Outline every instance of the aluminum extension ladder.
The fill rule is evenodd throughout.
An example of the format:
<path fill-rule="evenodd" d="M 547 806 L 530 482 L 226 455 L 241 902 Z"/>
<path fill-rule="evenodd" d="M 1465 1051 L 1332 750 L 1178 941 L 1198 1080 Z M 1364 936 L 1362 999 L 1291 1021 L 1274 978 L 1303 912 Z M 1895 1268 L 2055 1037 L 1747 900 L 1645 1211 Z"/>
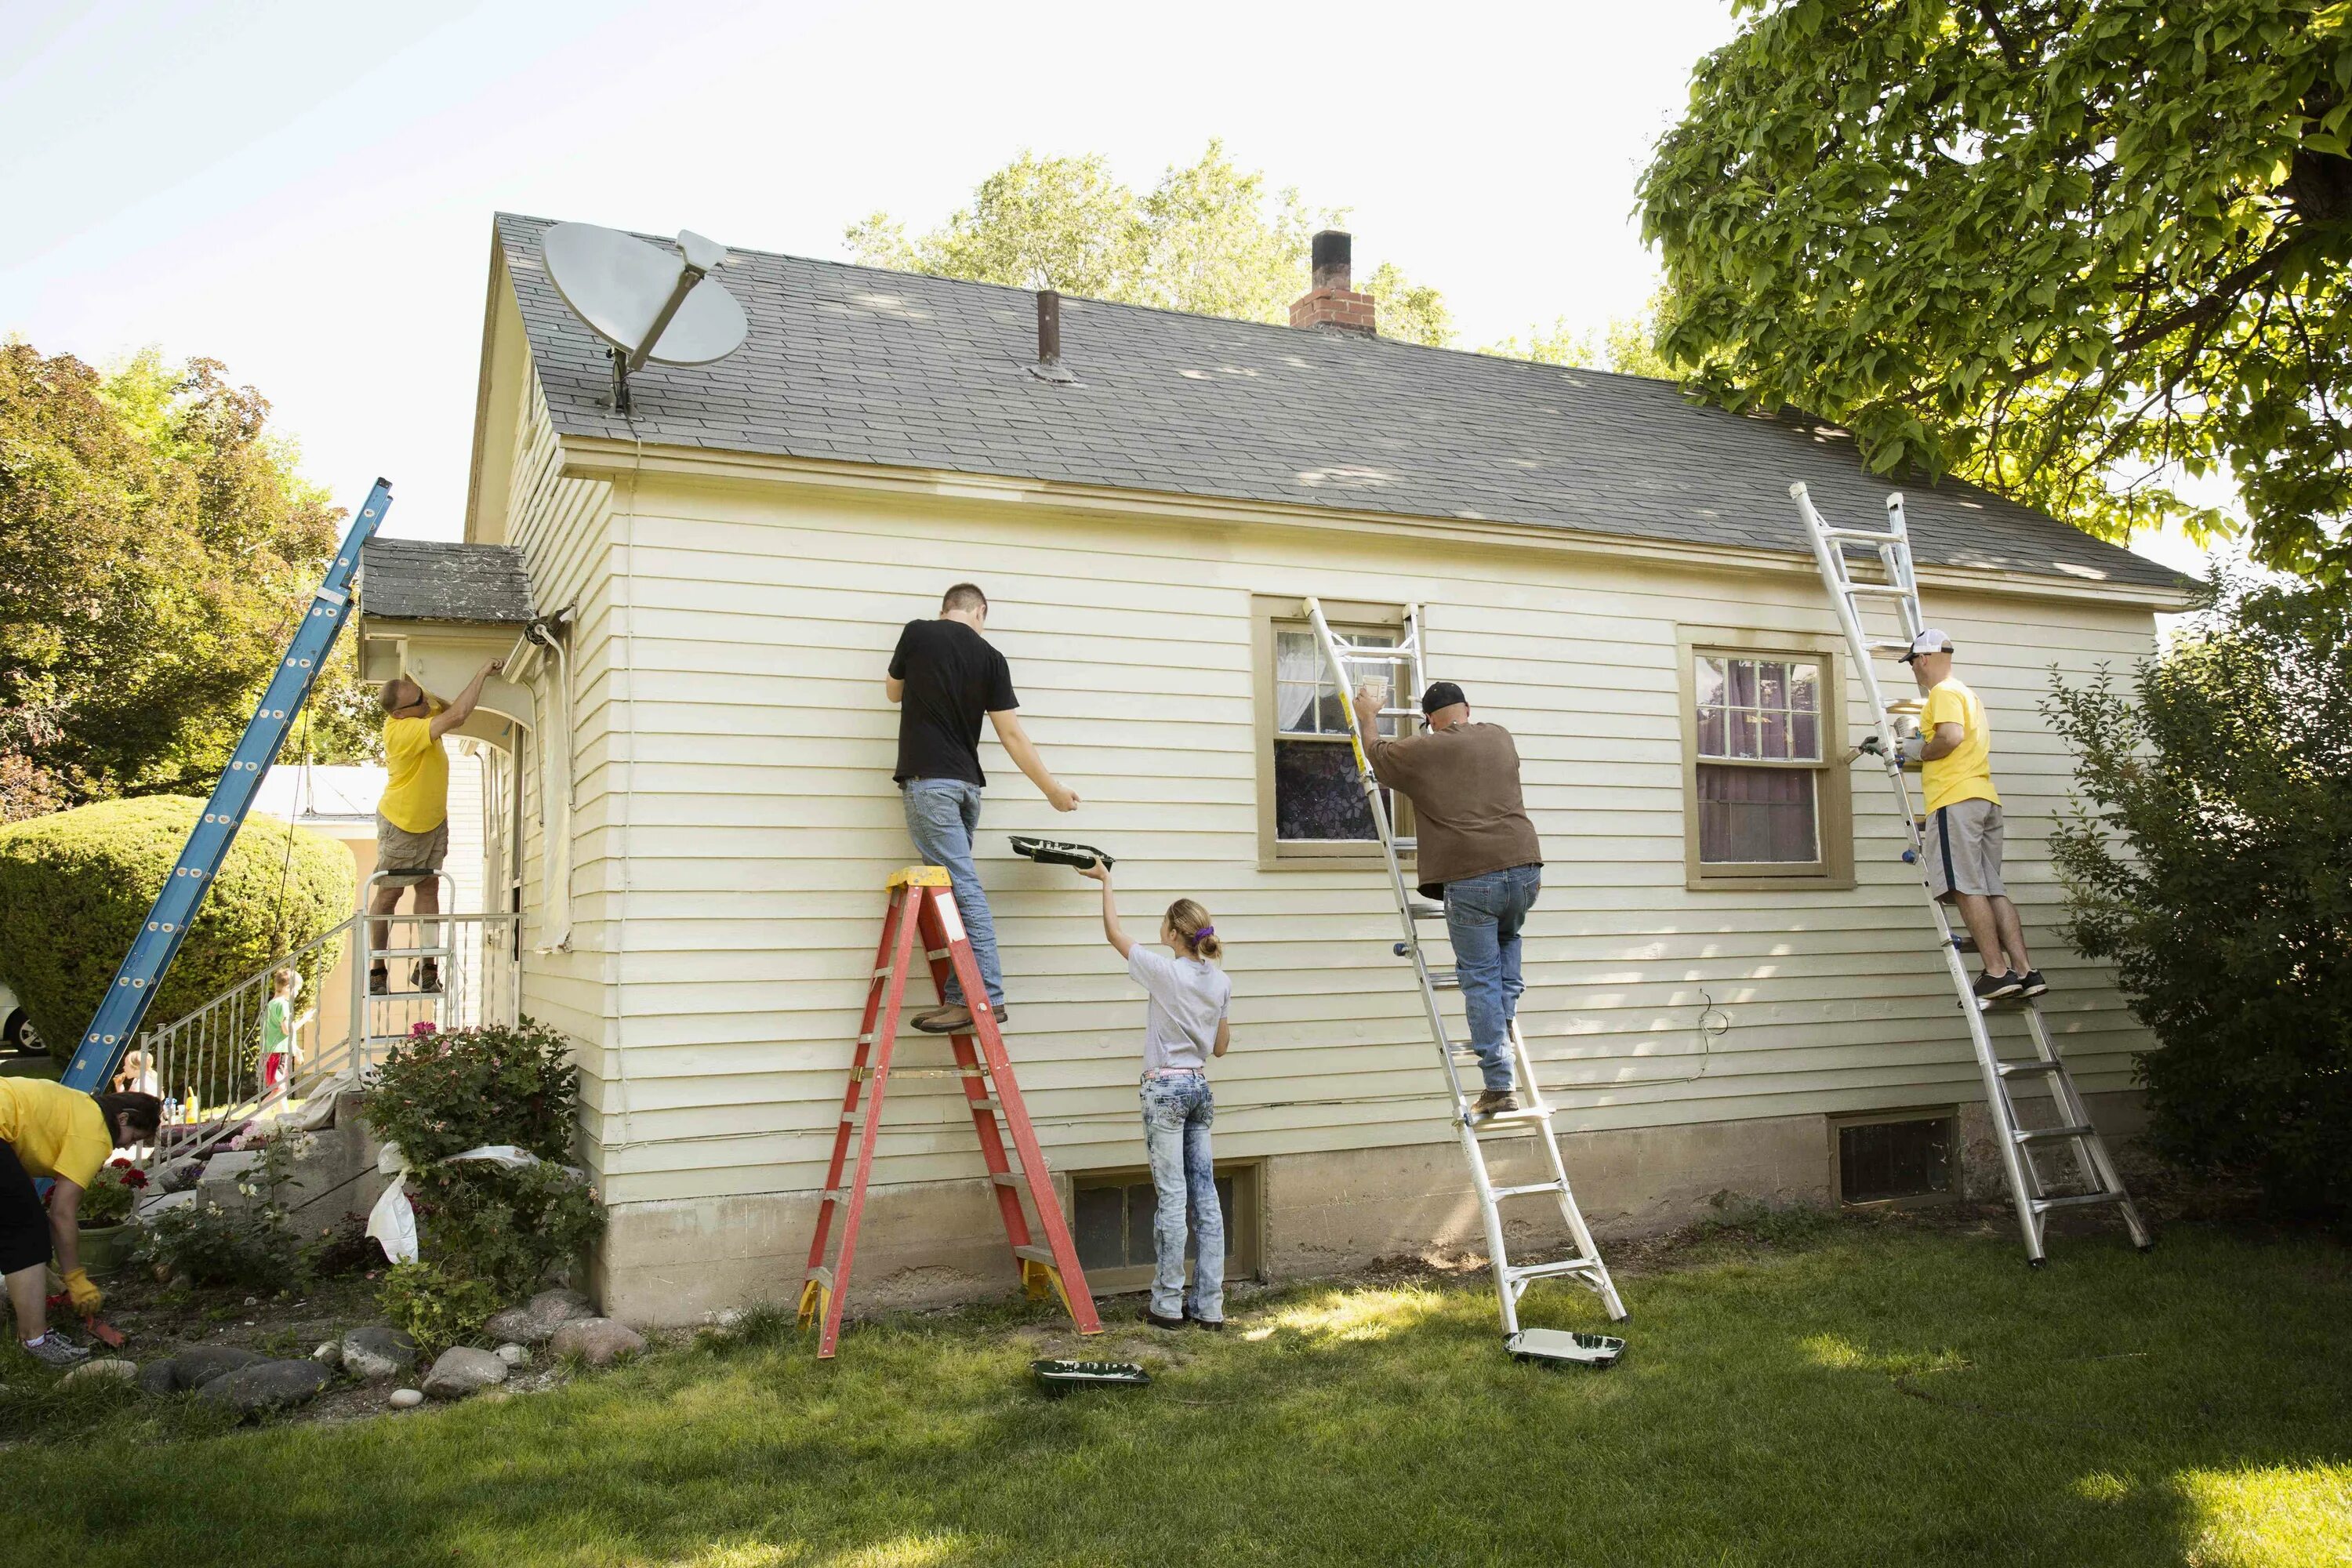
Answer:
<path fill-rule="evenodd" d="M 1976 949 L 1965 929 L 1956 932 L 1945 905 L 1928 891 L 1923 874 L 1920 886 L 1978 1060 L 2005 1175 L 2032 1267 L 2045 1265 L 2045 1217 L 2060 1209 L 2116 1205 L 2135 1246 L 2146 1251 L 2153 1237 L 2132 1201 L 2053 1041 L 2038 1001 L 2020 997 L 1980 1005 L 1962 955 Z M 1925 868 L 1925 823 L 1914 814 L 1896 722 L 1922 711 L 1921 699 L 1887 700 L 1877 679 L 1874 659 L 1906 653 L 1925 628 L 1900 493 L 1888 495 L 1886 531 L 1834 528 L 1824 522 L 1801 481 L 1790 486 L 1871 709 L 1874 731 L 1863 753 L 1874 754 L 1884 768 L 1909 840 L 1903 860 Z M 2052 1126 L 2021 1126 L 2012 1083 L 2039 1079 L 2057 1118 Z M 1995 1016 L 2021 1018 L 2034 1055 L 2004 1059 L 1990 1035 L 1990 1018 Z M 1861 603 L 1873 597 L 1889 602 L 1900 618 L 1901 638 L 1872 637 L 1864 626 Z M 2042 1172 L 2036 1156 L 2051 1149 L 2071 1152 L 2083 1191 L 2053 1193 L 2061 1181 Z M 1882 575 L 1878 581 L 1856 581 L 1847 549 L 1867 548 Z"/>
<path fill-rule="evenodd" d="M 818 1357 L 828 1358 L 835 1352 L 887 1089 L 894 1078 L 949 1076 L 960 1081 L 1024 1285 L 1034 1298 L 1051 1289 L 1060 1296 L 1080 1335 L 1099 1333 L 1101 1325 L 1020 1091 L 944 869 L 917 865 L 893 873 L 887 880 L 890 896 L 816 1219 L 798 1310 L 799 1324 L 819 1328 Z M 893 1068 L 894 1048 L 918 941 L 942 997 L 951 973 L 970 1004 L 974 1027 L 951 1036 L 954 1068 Z M 1035 1245 L 1021 1200 L 1026 1191 L 1046 1244 Z M 837 1250 L 827 1259 L 835 1215 L 841 1216 Z M 1009 1133 L 1018 1172 L 1008 1162 L 1005 1135 Z"/>
<path fill-rule="evenodd" d="M 1547 1279 L 1573 1279 L 1596 1292 L 1612 1321 L 1628 1316 L 1571 1191 L 1552 1124 L 1553 1109 L 1544 1099 L 1521 1031 L 1514 1020 L 1509 1040 L 1524 1110 L 1474 1119 L 1461 1069 L 1477 1061 L 1475 1051 L 1452 1040 L 1438 992 L 1460 989 L 1456 969 L 1431 967 L 1419 930 L 1425 921 L 1444 925 L 1444 907 L 1419 898 L 1406 880 L 1399 857 L 1415 845 L 1399 837 L 1367 754 L 1352 700 L 1359 671 L 1383 670 L 1392 696 L 1381 717 L 1416 718 L 1408 692 L 1398 692 L 1397 670 L 1408 671 L 1411 693 L 1425 689 L 1422 608 L 1410 605 L 1399 642 L 1386 647 L 1351 644 L 1335 635 L 1318 599 L 1303 601 L 1338 689 L 1369 812 L 1375 826 L 1404 935 L 1392 951 L 1410 959 L 1453 1101 L 1454 1123 L 1480 1204 L 1507 1345 L 1515 1354 L 1592 1362 L 1589 1335 L 1519 1328 L 1517 1304 L 1529 1284 Z M 1510 1260 L 1499 1205 L 1503 1200 L 1538 1196 L 1555 1198 L 1576 1247 L 1572 1257 L 1525 1265 Z M 1487 1167 L 1486 1139 L 1535 1134 L 1549 1164 L 1549 1180 L 1496 1186 Z"/>
<path fill-rule="evenodd" d="M 379 477 L 329 566 L 172 872 L 157 896 L 59 1080 L 68 1087 L 93 1092 L 108 1081 L 136 1035 L 150 1004 L 250 810 L 260 782 L 275 759 L 351 611 L 350 587 L 363 545 L 374 535 L 391 502 L 389 481 Z"/>

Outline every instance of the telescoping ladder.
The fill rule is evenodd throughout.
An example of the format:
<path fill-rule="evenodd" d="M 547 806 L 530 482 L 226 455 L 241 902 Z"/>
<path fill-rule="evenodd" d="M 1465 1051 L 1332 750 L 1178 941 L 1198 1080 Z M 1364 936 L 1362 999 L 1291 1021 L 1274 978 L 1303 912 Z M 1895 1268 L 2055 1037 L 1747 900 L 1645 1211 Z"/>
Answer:
<path fill-rule="evenodd" d="M 819 1327 L 818 1357 L 835 1354 L 886 1094 L 893 1078 L 953 1076 L 963 1092 L 1023 1282 L 1034 1297 L 1056 1290 L 1081 1334 L 1099 1333 L 1101 1327 L 967 936 L 943 868 L 918 866 L 894 872 L 888 879 L 889 899 L 811 1245 L 798 1314 L 801 1327 Z M 954 1068 L 893 1068 L 894 1050 L 914 954 L 919 942 L 942 1000 L 950 974 L 958 981 L 972 1013 L 972 1028 L 951 1036 Z M 1045 1245 L 1036 1245 L 1021 1200 L 1026 1191 Z M 836 1249 L 827 1261 L 836 1215 L 840 1221 Z M 1008 1163 L 1007 1133 L 1019 1170 Z"/>
<path fill-rule="evenodd" d="M 1483 1117 L 1472 1115 L 1475 1089 L 1465 1087 L 1462 1072 L 1478 1060 L 1474 1050 L 1454 1042 L 1438 993 L 1460 988 L 1457 969 L 1432 967 L 1420 931 L 1426 922 L 1444 927 L 1444 907 L 1419 898 L 1405 878 L 1399 855 L 1414 848 L 1413 841 L 1397 837 L 1385 797 L 1374 775 L 1351 700 L 1360 679 L 1371 676 L 1389 687 L 1391 699 L 1380 714 L 1409 722 L 1417 716 L 1410 697 L 1425 688 L 1421 608 L 1409 606 L 1399 639 L 1390 647 L 1351 643 L 1334 633 L 1318 599 L 1303 602 L 1338 689 L 1369 812 L 1376 831 L 1403 933 L 1391 951 L 1411 962 L 1454 1106 L 1454 1120 L 1480 1205 L 1507 1348 L 1517 1354 L 1605 1363 L 1614 1353 L 1593 1354 L 1594 1336 L 1519 1328 L 1517 1303 L 1530 1283 L 1548 1279 L 1575 1279 L 1597 1293 L 1613 1321 L 1628 1316 L 1571 1191 L 1552 1124 L 1554 1110 L 1544 1099 L 1524 1038 L 1515 1020 L 1510 1028 L 1511 1048 L 1523 1110 Z M 1532 1197 L 1555 1199 L 1576 1247 L 1572 1257 L 1533 1263 L 1512 1262 L 1499 1205 L 1504 1201 Z M 1485 1144 L 1488 1139 L 1534 1134 L 1549 1167 L 1548 1180 L 1496 1185 L 1489 1170 Z"/>
<path fill-rule="evenodd" d="M 93 1093 L 110 1079 L 251 808 L 262 777 L 273 763 L 351 611 L 351 584 L 363 544 L 375 533 L 391 502 L 389 480 L 379 478 L 349 529 L 190 836 L 61 1077 L 64 1085 Z"/>
<path fill-rule="evenodd" d="M 1834 528 L 1824 522 L 1801 482 L 1790 486 L 1873 715 L 1873 738 L 1863 749 L 1883 766 L 1909 839 L 1902 858 L 1923 870 L 1920 886 L 1980 1069 L 2006 1181 L 2032 1267 L 2045 1264 L 2045 1218 L 2055 1210 L 2116 1205 L 2134 1244 L 2145 1251 L 2153 1242 L 2054 1044 L 2039 1002 L 2022 997 L 1981 1005 L 1962 955 L 1976 948 L 1925 882 L 1925 824 L 1914 812 L 1899 744 L 1898 721 L 1921 712 L 1920 699 L 1887 700 L 1876 676 L 1875 659 L 1906 654 L 1925 628 L 1900 493 L 1887 497 L 1885 531 Z M 2021 1018 L 2034 1054 L 2029 1058 L 2004 1058 L 1993 1041 L 1990 1022 L 1995 1016 Z M 2012 1085 L 2035 1079 L 2044 1085 L 2054 1124 L 2023 1126 Z M 1865 626 L 1862 605 L 1869 599 L 1884 600 L 1895 611 L 1900 637 L 1874 638 Z M 2073 1155 L 2074 1192 L 2054 1192 L 2068 1181 L 2037 1163 L 2042 1153 L 2062 1151 Z M 1881 574 L 1876 581 L 1854 578 L 1849 549 L 1868 550 Z"/>

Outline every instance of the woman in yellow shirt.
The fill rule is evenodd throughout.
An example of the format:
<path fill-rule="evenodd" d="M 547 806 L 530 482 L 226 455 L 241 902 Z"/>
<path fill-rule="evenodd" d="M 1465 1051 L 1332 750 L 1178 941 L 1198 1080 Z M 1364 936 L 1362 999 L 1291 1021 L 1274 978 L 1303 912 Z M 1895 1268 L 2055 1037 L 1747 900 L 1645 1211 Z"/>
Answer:
<path fill-rule="evenodd" d="M 27 1353 L 51 1366 L 65 1367 L 86 1358 L 89 1352 L 47 1331 L 46 1273 L 53 1251 L 76 1310 L 95 1313 L 104 1298 L 79 1263 L 79 1204 L 84 1191 L 115 1148 L 153 1140 L 161 1125 L 162 1101 L 148 1094 L 110 1093 L 95 1097 L 44 1079 L 0 1078 L 0 1268 L 16 1317 L 17 1333 Z M 54 1183 L 46 1213 L 33 1183 L 42 1177 Z"/>

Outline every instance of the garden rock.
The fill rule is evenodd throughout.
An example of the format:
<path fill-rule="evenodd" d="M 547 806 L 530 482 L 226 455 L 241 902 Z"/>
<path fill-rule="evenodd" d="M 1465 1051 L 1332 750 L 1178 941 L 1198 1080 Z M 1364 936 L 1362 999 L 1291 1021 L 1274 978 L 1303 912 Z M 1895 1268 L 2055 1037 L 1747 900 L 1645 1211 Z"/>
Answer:
<path fill-rule="evenodd" d="M 424 1404 L 425 1396 L 422 1391 L 412 1387 L 403 1387 L 393 1392 L 386 1402 L 391 1408 L 399 1409 L 412 1408 Z"/>
<path fill-rule="evenodd" d="M 540 1292 L 522 1306 L 507 1310 L 491 1317 L 485 1325 L 485 1332 L 500 1340 L 530 1345 L 547 1343 L 566 1322 L 594 1318 L 594 1309 L 582 1293 L 563 1288 Z"/>
<path fill-rule="evenodd" d="M 195 1347 L 181 1352 L 167 1363 L 174 1368 L 173 1389 L 177 1390 L 199 1389 L 224 1375 L 263 1362 L 268 1359 L 254 1352 L 237 1347 L 222 1345 Z"/>
<path fill-rule="evenodd" d="M 342 1360 L 341 1345 L 337 1342 L 330 1341 L 319 1344 L 310 1354 L 312 1360 L 331 1369 L 340 1367 Z"/>
<path fill-rule="evenodd" d="M 353 1376 L 370 1382 L 393 1378 L 410 1371 L 416 1364 L 418 1351 L 414 1339 L 405 1331 L 384 1325 L 368 1325 L 350 1330 L 340 1343 L 343 1369 Z"/>
<path fill-rule="evenodd" d="M 592 1366 L 605 1367 L 623 1357 L 637 1353 L 646 1348 L 644 1337 L 625 1324 L 608 1318 L 591 1318 L 564 1324 L 554 1335 L 550 1348 L 556 1356 L 579 1355 Z"/>
<path fill-rule="evenodd" d="M 178 1381 L 178 1368 L 174 1359 L 165 1358 L 148 1363 L 139 1370 L 136 1381 L 143 1392 L 152 1394 L 171 1394 L 184 1387 Z"/>
<path fill-rule="evenodd" d="M 500 1361 L 511 1368 L 526 1366 L 531 1362 L 531 1351 L 522 1344 L 510 1342 L 498 1346 L 494 1352 Z"/>
<path fill-rule="evenodd" d="M 503 1381 L 509 1373 L 506 1363 L 488 1352 L 460 1346 L 446 1351 L 435 1362 L 424 1384 L 424 1394 L 436 1399 L 459 1399 Z"/>
<path fill-rule="evenodd" d="M 320 1392 L 332 1378 L 329 1369 L 308 1358 L 257 1362 L 214 1379 L 199 1388 L 196 1397 L 249 1415 L 301 1404 Z"/>
<path fill-rule="evenodd" d="M 60 1384 L 105 1381 L 131 1382 L 138 1378 L 140 1368 L 131 1361 L 119 1359 L 90 1360 L 67 1373 L 60 1380 Z"/>

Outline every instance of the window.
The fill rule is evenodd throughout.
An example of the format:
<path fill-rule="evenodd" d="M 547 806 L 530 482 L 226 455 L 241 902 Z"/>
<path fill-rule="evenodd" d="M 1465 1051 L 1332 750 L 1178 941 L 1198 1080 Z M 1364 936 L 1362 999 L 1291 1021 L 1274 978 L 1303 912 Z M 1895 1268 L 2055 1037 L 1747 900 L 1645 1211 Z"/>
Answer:
<path fill-rule="evenodd" d="M 1157 1210 L 1157 1192 L 1148 1172 L 1133 1170 L 1077 1174 L 1073 1180 L 1073 1238 L 1090 1288 L 1109 1293 L 1150 1285 L 1156 1263 L 1154 1226 Z M 1226 1242 L 1226 1279 L 1253 1277 L 1258 1268 L 1255 1165 L 1224 1166 L 1221 1162 L 1216 1183 Z M 1187 1261 L 1197 1258 L 1197 1242 L 1188 1237 Z"/>
<path fill-rule="evenodd" d="M 1336 858 L 1378 862 L 1376 832 L 1360 783 L 1343 705 L 1349 699 L 1334 680 L 1311 624 L 1298 618 L 1298 601 L 1263 599 L 1257 613 L 1260 859 L 1263 865 L 1307 862 L 1328 866 Z M 1400 639 L 1401 613 L 1391 608 L 1325 605 L 1335 633 L 1359 646 L 1390 647 Z M 1409 701 L 1410 668 L 1401 659 L 1390 677 L 1392 704 Z M 1384 790 L 1382 797 L 1393 817 L 1406 804 Z M 1402 720 L 1382 719 L 1381 733 L 1396 735 Z M 1395 820 L 1400 836 L 1410 836 L 1409 822 Z"/>
<path fill-rule="evenodd" d="M 1834 757 L 1840 709 L 1835 653 L 1828 649 L 1771 645 L 1741 634 L 1712 634 L 1697 638 L 1686 633 L 1682 642 L 1687 868 L 1691 886 L 1784 885 L 1791 879 L 1851 886 L 1850 797 L 1846 772 Z"/>
<path fill-rule="evenodd" d="M 1833 1156 L 1841 1201 L 1860 1204 L 1947 1196 L 1954 1189 L 1954 1118 L 1948 1110 L 1895 1114 L 1875 1111 L 1864 1118 L 1842 1119 L 1833 1124 Z"/>

